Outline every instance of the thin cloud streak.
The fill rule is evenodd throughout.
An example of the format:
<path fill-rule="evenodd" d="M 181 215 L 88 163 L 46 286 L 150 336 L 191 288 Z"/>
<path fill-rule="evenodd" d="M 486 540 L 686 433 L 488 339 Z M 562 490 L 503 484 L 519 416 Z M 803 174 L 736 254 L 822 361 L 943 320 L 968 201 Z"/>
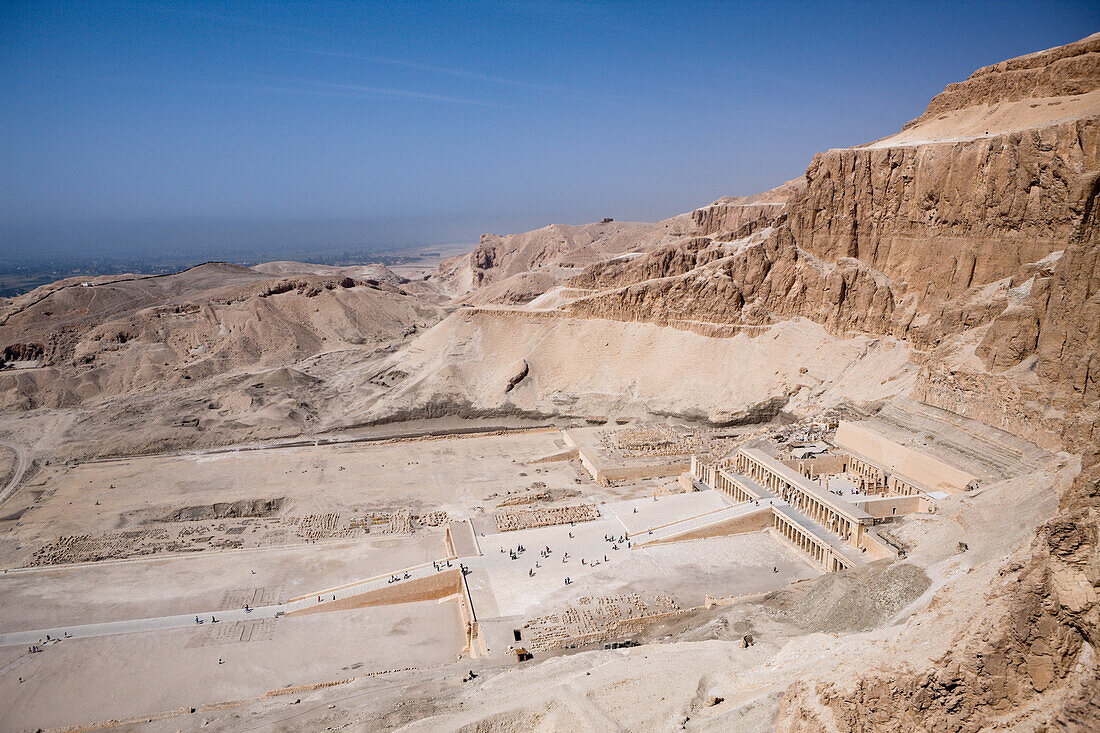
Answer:
<path fill-rule="evenodd" d="M 554 86 L 495 76 L 454 68 L 442 67 L 390 58 L 367 56 L 343 52 L 334 52 L 319 50 L 302 50 L 298 52 L 310 55 L 366 61 L 428 72 L 541 91 L 546 91 L 581 97 L 591 97 L 595 95 Z M 297 27 L 266 23 L 253 20 L 200 11 L 169 8 L 153 8 L 161 12 L 179 17 L 201 20 L 246 28 L 286 31 L 308 37 L 321 38 L 318 34 L 308 32 Z M 502 106 L 496 104 L 442 97 L 437 101 L 452 101 L 469 104 L 483 104 L 487 106 Z"/>
<path fill-rule="evenodd" d="M 410 90 L 368 86 L 351 84 L 315 81 L 296 82 L 297 83 L 315 84 L 324 87 L 358 92 L 430 101 L 436 101 L 479 106 L 502 108 L 510 106 L 503 104 L 481 100 L 477 100 L 420 92 Z"/>
<path fill-rule="evenodd" d="M 303 51 L 310 55 L 366 61 L 434 73 L 442 74 L 517 87 L 581 96 L 589 95 L 564 88 L 485 74 L 455 68 L 443 67 L 420 63 L 382 57 L 366 56 L 342 52 L 334 52 L 314 50 Z"/>
<path fill-rule="evenodd" d="M 179 86 L 195 89 L 233 91 L 258 94 L 278 94 L 351 99 L 367 99 L 382 96 L 421 101 L 428 101 L 497 108 L 510 108 L 512 106 L 489 101 L 420 92 L 412 90 L 347 84 L 319 81 L 268 77 L 270 83 L 254 84 L 239 82 L 217 82 L 194 80 L 185 81 Z M 105 84 L 148 87 L 158 82 L 152 79 L 132 78 L 82 73 L 54 74 L 58 77 Z"/>

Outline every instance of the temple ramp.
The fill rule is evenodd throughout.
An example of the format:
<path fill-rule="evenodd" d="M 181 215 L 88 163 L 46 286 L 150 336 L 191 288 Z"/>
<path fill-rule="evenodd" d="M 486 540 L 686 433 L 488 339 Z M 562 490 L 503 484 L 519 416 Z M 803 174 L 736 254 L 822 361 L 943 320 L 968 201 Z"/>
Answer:
<path fill-rule="evenodd" d="M 321 612 L 423 601 L 443 598 L 463 592 L 461 570 L 458 562 L 451 560 L 443 560 L 432 563 L 428 563 L 392 573 L 327 589 L 292 599 L 286 605 L 286 616 L 293 616 Z"/>
<path fill-rule="evenodd" d="M 482 555 L 471 520 L 467 520 L 455 521 L 450 522 L 447 529 L 447 541 L 454 557 L 473 557 Z"/>
<path fill-rule="evenodd" d="M 773 516 L 770 504 L 747 502 L 686 519 L 649 530 L 642 534 L 633 535 L 636 545 L 640 547 L 661 544 L 762 531 L 773 525 Z"/>

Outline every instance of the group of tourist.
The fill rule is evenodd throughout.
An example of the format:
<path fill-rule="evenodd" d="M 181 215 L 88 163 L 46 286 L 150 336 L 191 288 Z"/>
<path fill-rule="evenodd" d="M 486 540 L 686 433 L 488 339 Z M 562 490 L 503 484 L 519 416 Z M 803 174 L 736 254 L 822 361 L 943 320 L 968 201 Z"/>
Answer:
<path fill-rule="evenodd" d="M 625 533 L 619 536 L 605 534 L 603 537 L 604 541 L 610 543 L 613 550 L 619 550 L 621 544 L 629 548 L 633 546 L 629 538 L 629 533 Z M 508 554 L 511 560 L 516 560 L 526 549 L 522 544 L 518 544 L 516 549 L 500 547 L 501 554 Z M 581 564 L 591 567 L 597 566 L 602 562 L 609 562 L 608 556 L 604 554 L 602 560 L 595 560 L 589 563 L 585 558 L 581 558 Z M 547 558 L 553 553 L 549 545 L 539 550 L 541 558 Z M 537 569 L 541 568 L 540 562 L 536 561 L 533 567 L 528 570 L 528 577 L 534 577 Z M 564 552 L 562 556 L 562 564 L 568 563 L 570 556 L 568 552 Z M 572 583 L 571 579 L 567 577 L 565 581 L 566 586 Z M 569 531 L 569 537 L 573 539 L 573 533 Z"/>
<path fill-rule="evenodd" d="M 508 554 L 512 560 L 518 559 L 519 555 L 526 551 L 526 548 L 520 543 L 514 550 L 510 548 L 501 548 L 501 554 Z"/>
<path fill-rule="evenodd" d="M 612 545 L 612 550 L 618 550 L 620 544 L 626 544 L 628 550 L 632 545 L 632 544 L 629 538 L 629 533 L 625 533 L 618 537 L 611 535 L 604 535 L 604 540 Z"/>

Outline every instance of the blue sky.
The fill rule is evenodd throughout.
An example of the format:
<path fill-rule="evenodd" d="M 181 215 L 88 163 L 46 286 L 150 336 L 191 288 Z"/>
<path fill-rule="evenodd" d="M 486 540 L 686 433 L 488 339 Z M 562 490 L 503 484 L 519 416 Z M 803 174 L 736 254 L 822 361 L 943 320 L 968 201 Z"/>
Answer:
<path fill-rule="evenodd" d="M 920 113 L 932 96 L 982 65 L 1078 39 L 1100 28 L 1100 4 L 1094 2 L 944 3 L 621 2 L 343 3 L 5 2 L 0 13 L 0 257 L 35 247 L 137 247 L 146 242 L 215 247 L 221 225 L 245 240 L 279 241 L 280 222 L 294 221 L 292 240 L 307 245 L 397 245 L 435 241 L 474 241 L 480 232 L 525 230 L 553 222 L 580 223 L 607 216 L 622 220 L 653 220 L 691 209 L 726 194 L 751 194 L 801 174 L 815 152 L 886 136 Z"/>

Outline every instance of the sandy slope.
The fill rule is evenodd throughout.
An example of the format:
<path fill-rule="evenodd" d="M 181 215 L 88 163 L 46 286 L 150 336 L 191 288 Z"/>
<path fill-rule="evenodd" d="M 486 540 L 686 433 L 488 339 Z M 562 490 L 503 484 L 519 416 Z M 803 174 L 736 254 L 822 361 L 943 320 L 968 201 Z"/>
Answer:
<path fill-rule="evenodd" d="M 374 375 L 388 375 L 389 388 L 368 408 L 371 414 L 414 412 L 450 402 L 466 411 L 520 412 L 604 417 L 641 417 L 647 415 L 675 415 L 722 423 L 770 416 L 779 407 L 793 408 L 828 402 L 880 400 L 907 390 L 917 370 L 908 362 L 908 350 L 898 342 L 861 337 L 840 340 L 809 321 L 790 321 L 755 333 L 720 339 L 651 324 L 568 318 L 559 314 L 499 309 L 460 309 L 376 367 Z M 508 383 L 525 362 L 529 374 L 508 391 Z"/>

